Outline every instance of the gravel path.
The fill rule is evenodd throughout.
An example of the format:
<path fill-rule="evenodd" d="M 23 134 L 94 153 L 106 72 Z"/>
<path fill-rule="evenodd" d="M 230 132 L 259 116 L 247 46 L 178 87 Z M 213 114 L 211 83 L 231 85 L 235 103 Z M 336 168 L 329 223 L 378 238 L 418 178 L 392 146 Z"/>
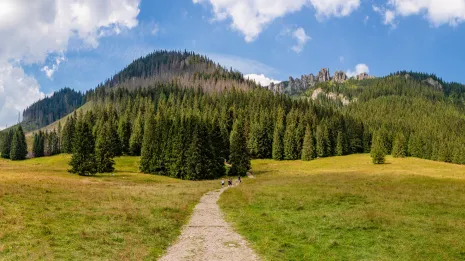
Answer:
<path fill-rule="evenodd" d="M 240 261 L 244 260 L 249 261 L 256 261 L 260 260 L 253 250 L 249 247 L 247 241 L 234 231 L 230 225 L 224 220 L 223 215 L 217 203 L 220 196 L 228 187 L 205 194 L 201 199 L 200 203 L 196 205 L 192 216 L 189 222 L 183 229 L 182 233 L 175 244 L 168 248 L 167 252 L 159 261 L 176 261 L 180 260 L 199 261 L 213 261 L 217 260 Z"/>

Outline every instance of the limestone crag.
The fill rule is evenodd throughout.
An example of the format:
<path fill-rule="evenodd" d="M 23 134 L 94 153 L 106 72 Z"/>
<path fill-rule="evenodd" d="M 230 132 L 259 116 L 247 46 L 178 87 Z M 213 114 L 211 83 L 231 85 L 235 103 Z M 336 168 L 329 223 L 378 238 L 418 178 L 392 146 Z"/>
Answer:
<path fill-rule="evenodd" d="M 337 83 L 344 83 L 348 78 L 345 72 L 341 71 L 336 71 L 333 78 L 333 81 Z"/>
<path fill-rule="evenodd" d="M 309 89 L 313 88 L 316 84 L 325 82 L 332 81 L 336 83 L 343 83 L 349 79 L 346 73 L 342 71 L 336 71 L 333 78 L 331 77 L 330 72 L 328 68 L 322 68 L 316 76 L 312 74 L 306 75 L 302 75 L 300 79 L 298 78 L 289 77 L 289 80 L 276 84 L 272 83 L 268 86 L 266 88 L 274 92 L 279 93 L 284 93 L 289 95 L 293 95 L 298 94 L 304 92 Z M 365 73 L 363 73 L 352 78 L 358 80 L 370 79 L 375 77 L 369 75 Z"/>

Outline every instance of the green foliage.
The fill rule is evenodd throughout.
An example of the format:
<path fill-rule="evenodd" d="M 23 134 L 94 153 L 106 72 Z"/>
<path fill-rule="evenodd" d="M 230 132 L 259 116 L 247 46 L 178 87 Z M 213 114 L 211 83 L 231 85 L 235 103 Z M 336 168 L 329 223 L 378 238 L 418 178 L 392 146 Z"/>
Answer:
<path fill-rule="evenodd" d="M 372 162 L 375 164 L 384 164 L 385 162 L 386 151 L 385 142 L 385 137 L 382 132 L 383 131 L 378 131 L 374 133 L 373 138 L 371 152 L 370 154 L 372 158 Z"/>
<path fill-rule="evenodd" d="M 274 130 L 273 135 L 272 154 L 272 158 L 276 160 L 283 160 L 284 158 L 284 145 L 283 141 L 285 128 L 284 122 L 285 123 L 284 109 L 281 107 L 279 107 Z"/>
<path fill-rule="evenodd" d="M 95 149 L 96 169 L 98 173 L 106 173 L 114 171 L 114 163 L 115 151 L 113 147 L 114 146 L 113 141 L 115 133 L 112 133 L 111 126 L 112 125 L 110 122 L 106 122 L 98 131 L 97 137 L 95 145 Z"/>
<path fill-rule="evenodd" d="M 309 161 L 315 158 L 316 157 L 315 144 L 314 138 L 312 132 L 311 126 L 307 124 L 305 131 L 305 134 L 303 142 L 302 155 L 301 157 L 303 161 Z"/>
<path fill-rule="evenodd" d="M 12 160 L 24 160 L 26 157 L 28 152 L 27 149 L 26 139 L 21 125 L 19 125 L 14 132 L 12 142 L 11 141 L 10 158 Z"/>
<path fill-rule="evenodd" d="M 10 157 L 11 145 L 14 134 L 14 129 L 10 129 L 6 131 L 0 134 L 2 134 L 2 141 L 0 149 L 1 149 L 0 154 L 1 152 L 1 157 L 4 158 L 9 159 Z"/>
<path fill-rule="evenodd" d="M 43 157 L 45 154 L 45 135 L 42 131 L 38 131 L 40 132 L 34 134 L 33 141 L 33 147 L 32 152 L 34 157 Z"/>
<path fill-rule="evenodd" d="M 79 119 L 76 124 L 75 134 L 73 140 L 73 153 L 70 164 L 72 168 L 71 168 L 70 172 L 84 176 L 95 175 L 98 171 L 97 167 L 97 163 L 95 155 L 95 143 L 91 128 L 88 122 L 83 119 Z"/>
<path fill-rule="evenodd" d="M 396 136 L 394 141 L 393 144 L 392 155 L 396 158 L 403 158 L 407 156 L 407 150 L 408 144 L 406 139 L 403 133 L 401 132 L 399 132 Z"/>
<path fill-rule="evenodd" d="M 228 174 L 231 176 L 245 176 L 250 168 L 250 160 L 247 149 L 247 143 L 244 130 L 243 123 L 239 119 L 234 122 L 230 140 L 230 162 L 232 166 Z"/>
<path fill-rule="evenodd" d="M 76 114 L 72 114 L 74 115 L 68 117 L 66 122 L 63 128 L 61 140 L 62 140 L 61 145 L 61 151 L 64 153 L 72 153 L 73 151 L 73 145 L 76 126 Z"/>

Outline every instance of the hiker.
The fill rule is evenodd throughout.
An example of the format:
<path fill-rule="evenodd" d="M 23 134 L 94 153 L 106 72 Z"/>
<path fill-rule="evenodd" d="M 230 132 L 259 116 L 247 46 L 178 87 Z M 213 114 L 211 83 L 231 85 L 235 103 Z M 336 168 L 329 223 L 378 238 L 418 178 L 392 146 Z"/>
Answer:
<path fill-rule="evenodd" d="M 222 185 L 222 187 L 224 187 L 225 182 L 223 178 L 221 183 Z"/>
<path fill-rule="evenodd" d="M 232 181 L 230 177 L 228 180 L 228 187 L 231 187 L 232 185 Z"/>
<path fill-rule="evenodd" d="M 238 176 L 238 182 L 241 183 L 241 176 Z"/>

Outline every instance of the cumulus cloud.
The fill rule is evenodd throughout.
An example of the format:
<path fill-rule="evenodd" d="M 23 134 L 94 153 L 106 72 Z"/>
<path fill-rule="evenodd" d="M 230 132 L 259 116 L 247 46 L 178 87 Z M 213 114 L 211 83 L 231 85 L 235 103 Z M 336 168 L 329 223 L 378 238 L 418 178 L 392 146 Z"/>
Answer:
<path fill-rule="evenodd" d="M 17 67 L 7 64 L 3 64 L 0 68 L 0 129 L 6 127 L 7 124 L 11 125 L 17 122 L 18 116 L 18 112 L 20 112 L 29 105 L 35 101 L 44 97 L 45 95 L 40 91 L 38 83 L 35 78 L 26 75 L 21 67 Z"/>
<path fill-rule="evenodd" d="M 267 77 L 263 74 L 248 74 L 244 76 L 244 78 L 252 80 L 259 84 L 263 86 L 268 86 L 272 83 L 276 84 L 281 82 Z"/>
<path fill-rule="evenodd" d="M 151 32 L 152 35 L 157 35 L 159 33 L 160 29 L 158 24 L 155 24 L 154 23 L 153 28 Z"/>
<path fill-rule="evenodd" d="M 291 48 L 294 52 L 299 53 L 303 50 L 306 44 L 310 39 L 311 41 L 311 37 L 306 34 L 304 29 L 300 27 L 301 28 L 298 28 L 292 32 L 292 36 L 295 40 L 296 38 L 297 43 Z"/>
<path fill-rule="evenodd" d="M 40 1 L 18 0 L 1 0 L 0 5 L 0 39 L 4 39 L 0 43 L 0 75 L 2 103 L 0 107 L 0 125 L 15 123 L 8 116 L 12 110 L 22 110 L 33 101 L 44 97 L 38 84 L 33 77 L 26 75 L 20 66 L 24 64 L 42 64 L 42 71 L 51 79 L 61 63 L 65 61 L 63 54 L 68 50 L 70 41 L 75 40 L 87 47 L 92 48 L 98 47 L 99 38 L 111 35 L 118 34 L 123 30 L 132 28 L 138 25 L 139 4 L 141 0 L 44 0 Z M 52 60 L 51 64 L 44 64 L 49 56 L 58 57 Z M 24 97 L 23 93 L 28 93 L 26 101 Z M 11 106 L 13 102 L 17 106 Z"/>
<path fill-rule="evenodd" d="M 346 74 L 347 74 L 348 77 L 353 77 L 359 75 L 363 73 L 369 73 L 369 67 L 365 64 L 358 64 L 355 66 L 355 70 L 347 70 Z"/>
<path fill-rule="evenodd" d="M 316 11 L 316 15 L 318 19 L 328 18 L 332 16 L 339 17 L 346 16 L 358 8 L 360 4 L 360 0 L 276 0 L 272 1 L 256 0 L 193 0 L 194 3 L 208 3 L 212 6 L 212 10 L 214 17 L 213 21 L 223 21 L 227 19 L 231 19 L 231 28 L 238 31 L 244 35 L 246 43 L 254 41 L 267 25 L 277 18 L 285 16 L 287 14 L 299 11 L 305 6 L 312 6 Z"/>
<path fill-rule="evenodd" d="M 465 1 L 461 0 L 389 0 L 385 9 L 384 16 L 384 23 L 389 24 L 393 23 L 394 19 L 399 16 L 423 15 L 433 26 L 437 27 L 446 24 L 452 26 L 456 26 L 465 21 Z"/>

